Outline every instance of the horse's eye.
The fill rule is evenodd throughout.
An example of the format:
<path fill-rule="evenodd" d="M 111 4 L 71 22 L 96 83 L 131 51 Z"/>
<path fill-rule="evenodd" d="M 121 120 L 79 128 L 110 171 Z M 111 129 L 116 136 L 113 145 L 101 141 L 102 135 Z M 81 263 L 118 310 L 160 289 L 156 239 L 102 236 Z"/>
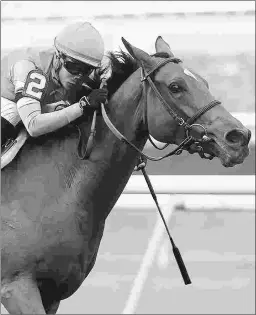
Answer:
<path fill-rule="evenodd" d="M 183 88 L 177 84 L 175 83 L 176 84 L 171 84 L 169 87 L 170 91 L 173 93 L 179 93 L 183 91 Z"/>

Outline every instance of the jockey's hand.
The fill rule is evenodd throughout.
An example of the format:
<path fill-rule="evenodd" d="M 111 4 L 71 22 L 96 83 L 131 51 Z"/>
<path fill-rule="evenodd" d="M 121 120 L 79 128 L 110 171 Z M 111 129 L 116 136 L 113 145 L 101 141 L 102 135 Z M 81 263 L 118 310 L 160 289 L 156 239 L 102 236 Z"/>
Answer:
<path fill-rule="evenodd" d="M 87 97 L 91 107 L 94 109 L 99 109 L 101 103 L 105 103 L 107 99 L 108 93 L 107 89 L 103 88 L 105 89 L 96 89 L 91 92 L 88 97 Z"/>

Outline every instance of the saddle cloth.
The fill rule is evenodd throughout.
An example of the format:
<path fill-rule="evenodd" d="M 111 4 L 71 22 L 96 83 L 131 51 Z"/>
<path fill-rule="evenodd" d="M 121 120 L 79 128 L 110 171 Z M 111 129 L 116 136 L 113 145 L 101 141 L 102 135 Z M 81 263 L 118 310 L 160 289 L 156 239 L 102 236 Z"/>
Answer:
<path fill-rule="evenodd" d="M 5 147 L 2 147 L 1 158 L 1 170 L 13 160 L 29 136 L 29 135 L 25 128 L 21 129 L 16 139 L 13 140 L 8 143 L 7 144 Z"/>

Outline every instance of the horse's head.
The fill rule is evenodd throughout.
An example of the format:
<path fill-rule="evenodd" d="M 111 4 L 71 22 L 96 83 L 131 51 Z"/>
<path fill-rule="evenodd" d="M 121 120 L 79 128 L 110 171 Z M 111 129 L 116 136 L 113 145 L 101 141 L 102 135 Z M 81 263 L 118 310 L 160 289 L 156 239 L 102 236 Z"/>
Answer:
<path fill-rule="evenodd" d="M 156 41 L 155 45 L 156 49 L 156 54 L 152 56 L 128 43 L 125 39 L 122 38 L 124 44 L 130 54 L 139 62 L 142 67 L 142 81 L 144 82 L 145 102 L 144 119 L 149 132 L 156 140 L 167 143 L 173 143 L 178 145 L 186 138 L 192 138 L 192 141 L 183 148 L 192 153 L 198 152 L 203 157 L 207 156 L 201 152 L 208 154 L 208 157 L 218 157 L 225 167 L 230 167 L 242 163 L 249 153 L 248 143 L 250 139 L 251 133 L 242 123 L 235 118 L 222 106 L 220 102 L 216 101 L 210 91 L 207 81 L 193 71 L 184 67 L 179 59 L 174 57 L 168 44 L 159 36 Z"/>

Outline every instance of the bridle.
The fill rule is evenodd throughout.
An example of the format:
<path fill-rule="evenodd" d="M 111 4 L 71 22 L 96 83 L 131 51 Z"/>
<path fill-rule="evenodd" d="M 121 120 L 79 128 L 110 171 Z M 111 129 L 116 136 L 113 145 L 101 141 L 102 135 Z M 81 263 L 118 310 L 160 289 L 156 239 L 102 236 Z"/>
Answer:
<path fill-rule="evenodd" d="M 142 65 L 141 70 L 141 81 L 144 85 L 147 81 L 155 93 L 168 113 L 172 116 L 179 126 L 184 128 L 186 133 L 186 138 L 173 150 L 167 154 L 161 157 L 152 157 L 145 154 L 132 143 L 124 136 L 119 132 L 111 122 L 106 112 L 103 104 L 101 104 L 101 110 L 103 118 L 105 122 L 111 131 L 122 141 L 126 143 L 138 152 L 146 159 L 153 161 L 159 161 L 167 157 L 174 155 L 179 155 L 185 149 L 189 149 L 192 144 L 194 144 L 194 150 L 199 153 L 202 158 L 211 160 L 215 156 L 211 155 L 206 155 L 201 144 L 211 141 L 207 134 L 207 129 L 202 125 L 193 123 L 205 113 L 217 105 L 221 104 L 221 102 L 217 100 L 214 100 L 199 110 L 191 117 L 186 120 L 186 121 L 175 112 L 165 100 L 160 93 L 156 87 L 151 77 L 158 70 L 165 65 L 170 62 L 176 62 L 181 60 L 174 58 L 168 58 L 159 62 L 150 72 L 146 72 L 146 71 Z M 200 140 L 190 135 L 193 127 L 201 128 L 203 132 Z M 147 104 L 145 104 L 144 109 L 144 117 L 146 117 Z M 149 139 L 152 144 L 157 148 L 153 142 L 149 134 Z M 168 146 L 166 144 L 164 148 Z"/>

